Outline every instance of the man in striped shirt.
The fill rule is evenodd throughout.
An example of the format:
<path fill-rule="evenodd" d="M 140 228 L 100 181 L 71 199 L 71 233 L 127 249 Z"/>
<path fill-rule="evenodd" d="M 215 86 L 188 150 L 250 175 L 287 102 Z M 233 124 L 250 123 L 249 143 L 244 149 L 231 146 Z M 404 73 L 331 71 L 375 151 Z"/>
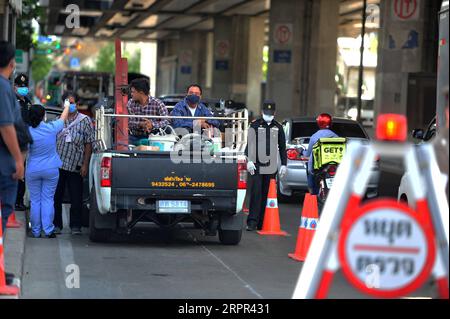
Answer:
<path fill-rule="evenodd" d="M 149 95 L 150 88 L 148 80 L 144 78 L 132 80 L 130 85 L 132 98 L 128 103 L 127 107 L 129 115 L 165 116 L 168 116 L 168 112 L 166 107 L 163 102 L 150 96 Z M 129 129 L 130 133 L 129 138 L 129 144 L 136 146 L 141 139 L 146 139 L 154 131 L 165 128 L 169 123 L 169 119 L 151 119 L 137 118 L 129 117 Z"/>

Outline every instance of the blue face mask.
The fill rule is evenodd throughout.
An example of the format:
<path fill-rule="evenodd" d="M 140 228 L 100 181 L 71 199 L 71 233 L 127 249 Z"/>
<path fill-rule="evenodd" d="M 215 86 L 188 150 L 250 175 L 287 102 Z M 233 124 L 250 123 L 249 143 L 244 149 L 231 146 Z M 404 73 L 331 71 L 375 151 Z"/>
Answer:
<path fill-rule="evenodd" d="M 69 109 L 69 113 L 75 113 L 77 110 L 76 104 L 70 104 Z"/>
<path fill-rule="evenodd" d="M 27 87 L 20 87 L 17 89 L 17 93 L 21 96 L 23 97 L 28 95 L 29 93 L 29 88 Z"/>
<path fill-rule="evenodd" d="M 189 94 L 186 98 L 187 102 L 190 104 L 195 104 L 195 105 L 199 103 L 200 101 L 200 97 L 194 94 L 190 95 Z"/>

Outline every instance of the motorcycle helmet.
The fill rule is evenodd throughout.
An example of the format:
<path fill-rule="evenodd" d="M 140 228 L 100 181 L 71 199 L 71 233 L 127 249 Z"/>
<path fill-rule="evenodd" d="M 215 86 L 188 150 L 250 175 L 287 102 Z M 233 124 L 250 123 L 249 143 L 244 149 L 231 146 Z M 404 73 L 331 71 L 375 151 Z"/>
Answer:
<path fill-rule="evenodd" d="M 328 129 L 331 127 L 332 123 L 332 117 L 330 114 L 326 113 L 323 113 L 319 115 L 316 120 L 318 125 L 320 129 Z"/>

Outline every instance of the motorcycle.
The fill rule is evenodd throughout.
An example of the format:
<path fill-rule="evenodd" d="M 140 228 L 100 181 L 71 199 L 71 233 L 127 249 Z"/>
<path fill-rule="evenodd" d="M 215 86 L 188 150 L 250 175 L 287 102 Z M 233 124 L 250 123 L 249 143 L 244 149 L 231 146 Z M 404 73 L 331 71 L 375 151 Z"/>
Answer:
<path fill-rule="evenodd" d="M 319 192 L 317 198 L 318 199 L 319 211 L 321 211 L 326 201 L 328 194 L 330 190 L 333 185 L 334 178 L 336 174 L 339 163 L 335 162 L 330 162 L 324 165 L 315 173 L 315 178 L 317 186 L 318 184 Z"/>
<path fill-rule="evenodd" d="M 322 138 L 313 146 L 314 164 L 314 179 L 318 188 L 318 194 L 317 198 L 318 200 L 319 212 L 321 212 L 327 198 L 329 192 L 333 185 L 333 182 L 339 165 L 344 155 L 347 141 L 345 138 Z"/>

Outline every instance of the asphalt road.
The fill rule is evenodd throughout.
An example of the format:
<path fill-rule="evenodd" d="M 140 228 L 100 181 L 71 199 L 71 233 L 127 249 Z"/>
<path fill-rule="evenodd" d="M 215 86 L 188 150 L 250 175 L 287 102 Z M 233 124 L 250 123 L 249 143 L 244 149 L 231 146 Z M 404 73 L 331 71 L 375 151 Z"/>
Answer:
<path fill-rule="evenodd" d="M 291 235 L 287 237 L 262 236 L 255 233 L 244 232 L 242 242 L 237 246 L 222 246 L 216 237 L 203 237 L 199 231 L 183 227 L 167 233 L 150 224 L 143 225 L 136 229 L 127 241 L 103 244 L 89 242 L 86 228 L 83 235 L 74 237 L 67 233 L 63 233 L 56 239 L 35 239 L 27 238 L 22 285 L 22 298 L 115 298 L 188 299 L 192 298 L 221 299 L 266 299 L 291 298 L 302 264 L 291 259 L 286 255 L 294 251 L 301 212 L 302 197 L 297 197 L 292 203 L 280 204 L 280 216 L 282 228 Z M 329 298 L 367 298 L 351 287 L 339 272 L 330 291 Z M 73 271 L 72 264 L 78 265 L 80 274 L 79 288 L 67 288 L 66 281 L 73 284 L 69 279 Z M 433 295 L 432 287 L 428 284 L 414 296 L 428 297 Z M 63 232 L 68 232 L 67 227 Z"/>

